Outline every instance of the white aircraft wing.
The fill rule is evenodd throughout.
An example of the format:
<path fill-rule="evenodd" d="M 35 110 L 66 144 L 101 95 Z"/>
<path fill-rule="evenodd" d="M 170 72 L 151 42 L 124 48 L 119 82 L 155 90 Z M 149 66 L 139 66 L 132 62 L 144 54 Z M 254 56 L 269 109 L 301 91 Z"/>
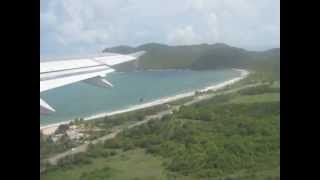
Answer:
<path fill-rule="evenodd" d="M 112 84 L 103 78 L 108 74 L 115 71 L 113 66 L 135 60 L 145 53 L 144 51 L 126 55 L 116 54 L 110 54 L 88 58 L 74 59 L 65 60 L 51 61 L 40 62 L 40 93 L 45 91 L 63 86 L 77 82 L 82 81 L 96 86 L 103 87 L 112 87 Z M 44 101 L 40 98 L 40 113 L 54 112 L 55 110 L 51 107 Z"/>

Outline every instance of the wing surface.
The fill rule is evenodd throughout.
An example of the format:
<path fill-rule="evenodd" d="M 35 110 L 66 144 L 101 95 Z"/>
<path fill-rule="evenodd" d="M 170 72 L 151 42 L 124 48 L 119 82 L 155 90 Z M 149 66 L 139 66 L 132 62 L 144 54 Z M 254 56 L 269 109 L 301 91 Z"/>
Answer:
<path fill-rule="evenodd" d="M 121 64 L 135 60 L 141 56 L 146 52 L 142 51 L 135 53 L 126 55 L 116 54 L 110 54 L 91 57 L 83 58 L 72 59 L 68 59 L 52 61 L 48 61 L 40 62 L 40 93 L 52 89 L 64 86 L 70 84 L 78 82 L 83 81 L 89 84 L 98 86 L 99 87 L 112 87 L 111 83 L 104 79 L 106 75 L 115 71 L 115 69 L 111 67 L 116 65 Z M 55 110 L 51 107 L 44 101 L 40 98 L 40 112 L 44 110 L 51 112 Z"/>

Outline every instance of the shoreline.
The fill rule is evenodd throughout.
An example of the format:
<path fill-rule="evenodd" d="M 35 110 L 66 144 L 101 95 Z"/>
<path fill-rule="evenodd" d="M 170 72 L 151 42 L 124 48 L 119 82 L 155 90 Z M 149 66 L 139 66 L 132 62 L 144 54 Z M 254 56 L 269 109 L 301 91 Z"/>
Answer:
<path fill-rule="evenodd" d="M 106 116 L 110 116 L 114 115 L 133 111 L 151 107 L 154 106 L 159 105 L 178 100 L 184 98 L 194 96 L 197 91 L 199 92 L 216 91 L 225 87 L 226 86 L 233 84 L 245 78 L 249 75 L 250 72 L 246 70 L 242 69 L 232 69 L 239 72 L 240 72 L 240 76 L 223 82 L 216 85 L 213 85 L 205 87 L 201 89 L 197 89 L 190 92 L 182 93 L 175 95 L 167 97 L 163 97 L 159 99 L 141 104 L 132 106 L 127 108 L 110 112 L 106 112 L 97 114 L 95 115 L 89 116 L 82 118 L 85 120 L 92 120 L 105 117 Z M 67 124 L 74 120 L 68 120 L 66 121 L 60 122 L 47 125 L 40 126 L 40 130 L 43 134 L 48 135 L 52 134 L 60 125 Z"/>

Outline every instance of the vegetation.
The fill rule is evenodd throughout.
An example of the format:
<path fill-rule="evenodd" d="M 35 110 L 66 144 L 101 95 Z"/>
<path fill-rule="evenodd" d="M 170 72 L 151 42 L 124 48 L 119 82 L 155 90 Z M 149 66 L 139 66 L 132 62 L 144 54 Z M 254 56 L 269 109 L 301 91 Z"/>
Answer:
<path fill-rule="evenodd" d="M 248 171 L 253 171 L 278 168 L 279 164 L 279 102 L 264 102 L 245 104 L 222 103 L 218 105 L 209 101 L 195 106 L 182 108 L 180 112 L 160 121 L 154 121 L 133 130 L 124 133 L 112 141 L 117 142 L 124 146 L 129 143 L 133 146 L 146 149 L 146 152 L 169 159 L 164 165 L 169 171 L 178 173 L 186 176 L 193 175 L 199 178 L 204 178 L 221 176 L 231 174 L 244 169 Z"/>
<path fill-rule="evenodd" d="M 230 103 L 238 104 L 253 103 L 273 102 L 277 102 L 280 101 L 280 94 L 278 93 L 263 93 L 265 94 L 250 95 L 246 95 L 238 97 L 237 97 L 231 100 Z"/>
<path fill-rule="evenodd" d="M 69 128 L 69 124 L 63 124 L 59 126 L 55 132 L 55 134 L 65 134 L 66 132 Z"/>
<path fill-rule="evenodd" d="M 65 135 L 61 137 L 59 141 L 55 142 L 51 138 L 44 135 L 40 132 L 40 158 L 41 160 L 46 158 L 53 154 L 54 154 L 65 151 L 65 150 L 69 149 L 74 146 L 73 142 Z"/>
<path fill-rule="evenodd" d="M 43 175 L 43 179 L 50 179 L 58 174 L 59 179 L 109 178 L 114 179 L 203 179 L 263 179 L 268 178 L 279 179 L 279 166 L 280 146 L 279 142 L 280 130 L 280 113 L 279 88 L 275 88 L 271 85 L 255 87 L 229 95 L 223 95 L 189 106 L 183 107 L 178 111 L 157 121 L 151 121 L 146 124 L 125 131 L 115 138 L 98 145 L 93 145 L 87 153 L 82 155 L 91 161 L 77 161 L 76 165 L 62 166 Z M 132 160 L 138 153 L 144 165 L 132 171 L 139 161 Z M 77 174 L 77 177 L 71 178 L 70 174 Z M 156 167 L 151 166 L 152 162 L 157 164 Z M 109 152 L 115 152 L 112 157 Z M 84 170 L 86 166 L 91 171 Z M 150 176 L 149 172 L 156 173 Z M 127 165 L 118 166 L 119 163 Z"/>
<path fill-rule="evenodd" d="M 143 120 L 146 116 L 168 109 L 169 108 L 165 105 L 160 105 L 156 106 L 131 112 L 129 112 L 112 116 L 105 116 L 107 117 L 97 119 L 93 121 L 89 121 L 83 122 L 88 126 L 89 126 L 102 129 L 106 131 L 110 131 L 112 129 L 116 127 L 120 127 L 127 126 L 130 124 Z"/>
<path fill-rule="evenodd" d="M 199 70 L 209 69 L 230 68 L 258 69 L 259 71 L 267 68 L 270 69 L 280 69 L 280 49 L 278 48 L 260 52 L 249 51 L 239 48 L 233 47 L 220 43 L 210 45 L 206 44 L 183 46 L 171 46 L 154 43 L 140 45 L 136 48 L 127 46 L 119 46 L 111 48 L 107 48 L 102 52 L 131 53 L 143 50 L 148 52 L 140 58 L 138 63 L 140 69 L 184 69 L 189 68 Z"/>
<path fill-rule="evenodd" d="M 88 164 L 78 164 L 71 167 L 60 167 L 57 169 L 52 169 L 41 175 L 41 179 L 46 180 L 77 180 L 98 178 L 102 179 L 123 180 L 128 179 L 132 180 L 135 179 L 145 180 L 149 179 L 156 180 L 163 180 L 167 179 L 165 174 L 165 170 L 162 164 L 162 159 L 145 153 L 144 149 L 135 149 L 124 152 L 118 150 L 116 154 L 107 158 L 98 157 L 94 158 L 90 158 L 91 162 Z M 101 145 L 100 148 L 104 148 Z"/>
<path fill-rule="evenodd" d="M 40 162 L 41 168 L 45 168 L 48 164 L 44 162 L 48 158 L 56 154 L 63 152 L 72 148 L 87 141 L 93 140 L 100 137 L 105 135 L 111 132 L 114 128 L 125 127 L 135 122 L 143 120 L 144 117 L 167 109 L 168 108 L 165 104 L 152 107 L 132 112 L 102 118 L 91 121 L 85 121 L 82 119 L 76 119 L 67 124 L 60 125 L 54 134 L 49 136 L 43 135 L 40 131 Z M 69 138 L 66 132 L 73 125 L 80 126 L 84 127 L 84 133 L 88 136 L 84 138 L 77 142 L 74 141 Z M 60 137 L 56 139 L 54 142 L 54 137 Z"/>
<path fill-rule="evenodd" d="M 111 175 L 111 171 L 110 168 L 106 167 L 105 167 L 101 169 L 100 169 L 87 173 L 86 172 L 82 173 L 79 179 L 82 180 L 101 180 L 110 179 Z"/>

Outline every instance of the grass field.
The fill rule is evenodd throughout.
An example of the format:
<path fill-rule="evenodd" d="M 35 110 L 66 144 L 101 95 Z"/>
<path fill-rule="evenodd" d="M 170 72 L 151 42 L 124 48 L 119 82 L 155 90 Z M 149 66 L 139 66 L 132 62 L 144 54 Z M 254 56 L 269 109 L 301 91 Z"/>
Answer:
<path fill-rule="evenodd" d="M 147 154 L 141 149 L 135 149 L 126 152 L 122 152 L 112 157 L 106 159 L 102 158 L 93 159 L 92 164 L 85 165 L 78 167 L 65 170 L 60 170 L 52 171 L 48 173 L 41 177 L 42 180 L 78 180 L 83 173 L 88 173 L 108 167 L 111 168 L 110 172 L 112 176 L 111 180 L 136 179 L 142 180 L 146 179 L 161 180 L 165 180 L 166 178 L 165 174 L 163 173 L 164 169 L 162 166 L 162 160 L 154 156 Z"/>
<path fill-rule="evenodd" d="M 244 95 L 236 97 L 229 101 L 229 103 L 238 104 L 254 103 L 269 102 L 273 102 L 280 101 L 280 93 L 264 93 L 266 94 L 250 95 Z"/>

